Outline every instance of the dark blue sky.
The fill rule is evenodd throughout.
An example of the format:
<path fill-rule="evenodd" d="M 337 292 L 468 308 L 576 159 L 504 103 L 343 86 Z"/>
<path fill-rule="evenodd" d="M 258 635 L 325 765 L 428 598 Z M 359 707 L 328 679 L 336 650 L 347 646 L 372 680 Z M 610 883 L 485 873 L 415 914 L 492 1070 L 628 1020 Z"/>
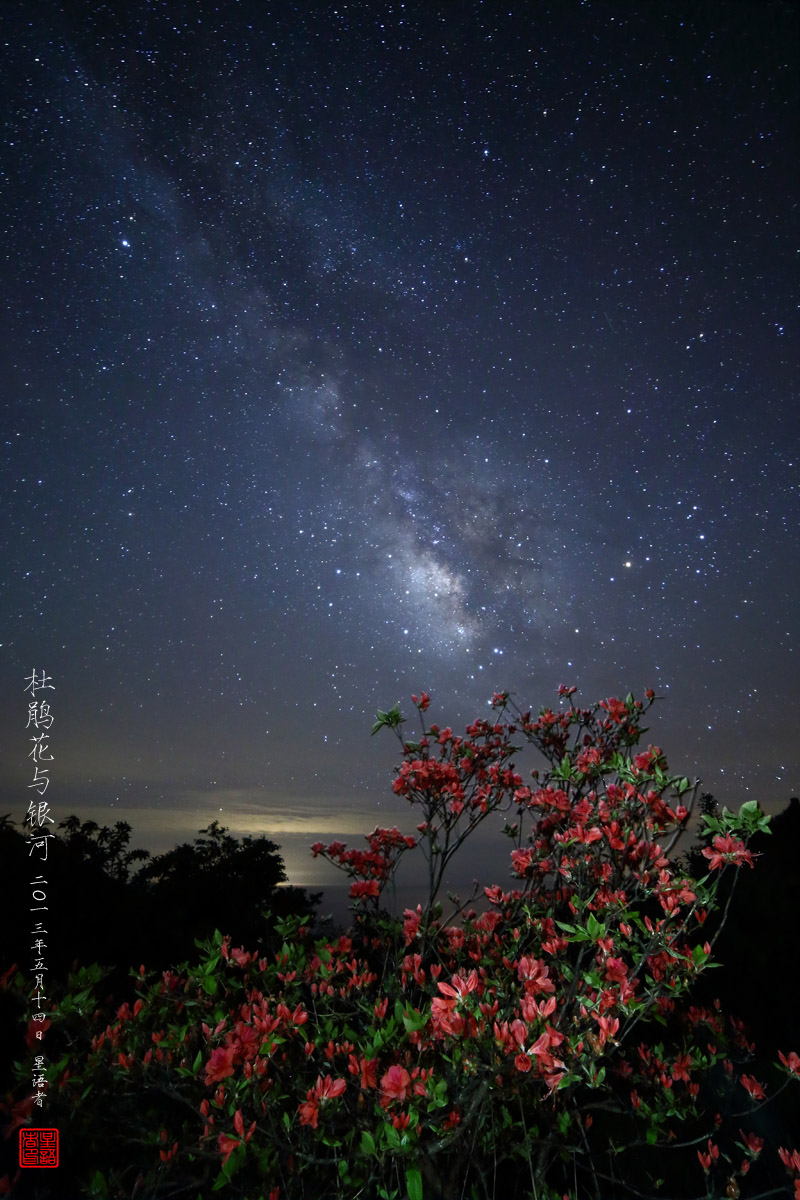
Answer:
<path fill-rule="evenodd" d="M 282 844 L 293 882 L 319 879 L 305 847 L 325 833 L 353 842 L 377 823 L 417 824 L 390 790 L 395 743 L 368 738 L 375 710 L 428 689 L 434 718 L 457 728 L 483 712 L 493 690 L 508 688 L 530 707 L 554 703 L 559 682 L 576 683 L 585 702 L 650 686 L 663 698 L 650 729 L 676 771 L 697 776 L 726 804 L 754 797 L 774 812 L 800 789 L 798 614 L 798 10 L 788 3 L 227 3 L 11 3 L 4 6 L 3 285 L 4 512 L 0 606 L 4 810 L 24 816 L 29 772 L 24 675 L 45 668 L 52 677 L 52 815 L 132 821 L 135 843 L 166 848 L 216 817 L 236 832 L 267 832 Z"/>

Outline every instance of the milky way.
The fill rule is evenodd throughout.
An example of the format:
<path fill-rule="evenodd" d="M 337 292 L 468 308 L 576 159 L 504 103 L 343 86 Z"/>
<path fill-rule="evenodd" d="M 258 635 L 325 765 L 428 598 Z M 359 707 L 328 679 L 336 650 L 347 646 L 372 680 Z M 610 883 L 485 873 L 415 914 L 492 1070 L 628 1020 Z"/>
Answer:
<path fill-rule="evenodd" d="M 249 813 L 384 811 L 393 749 L 368 738 L 375 710 L 427 688 L 443 724 L 471 720 L 502 687 L 534 707 L 553 702 L 559 682 L 575 683 L 586 701 L 651 685 L 663 699 L 657 733 L 676 769 L 695 775 L 728 803 L 753 796 L 775 810 L 800 786 L 797 736 L 798 532 L 797 11 L 787 4 L 366 4 L 49 3 L 5 5 L 3 194 L 5 480 L 2 627 L 4 773 L 22 816 L 26 780 L 23 674 L 45 667 L 57 682 L 61 724 L 52 798 L 57 811 L 143 812 L 134 832 L 183 805 L 187 837 L 208 810 L 237 825 L 232 796 L 246 797 Z"/>

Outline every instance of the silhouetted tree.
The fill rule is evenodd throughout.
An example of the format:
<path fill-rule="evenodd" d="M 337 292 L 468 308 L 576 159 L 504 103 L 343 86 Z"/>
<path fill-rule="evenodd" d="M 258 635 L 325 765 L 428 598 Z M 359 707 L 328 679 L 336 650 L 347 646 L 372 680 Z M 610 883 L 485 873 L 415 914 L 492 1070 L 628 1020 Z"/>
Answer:
<path fill-rule="evenodd" d="M 148 860 L 150 852 L 143 849 L 127 850 L 132 827 L 126 822 L 117 822 L 112 830 L 107 826 L 99 827 L 95 821 L 80 822 L 79 818 L 74 814 L 59 823 L 58 828 L 64 831 L 60 839 L 75 866 L 79 863 L 98 867 L 110 878 L 123 883 L 129 882 L 131 863 Z"/>
<path fill-rule="evenodd" d="M 292 913 L 313 915 L 322 893 L 307 895 L 305 888 L 284 887 L 287 878 L 278 845 L 264 836 L 236 839 L 215 820 L 191 843 L 184 843 L 152 859 L 137 873 L 133 887 L 140 895 L 151 924 L 151 935 L 164 945 L 177 962 L 195 954 L 194 940 L 211 936 L 215 928 L 231 936 L 234 945 L 244 944 L 253 947 L 268 935 L 271 924 L 265 922 L 263 914 L 268 909 L 274 918 Z"/>
<path fill-rule="evenodd" d="M 130 863 L 149 857 L 146 850 L 127 850 L 131 827 L 121 821 L 112 829 L 70 816 L 57 827 L 65 832 L 47 838 L 46 857 L 32 846 L 30 834 L 19 832 L 11 820 L 4 820 L 0 829 L 0 843 L 8 900 L 14 918 L 3 925 L 0 965 L 5 970 L 16 961 L 24 972 L 30 963 L 33 922 L 41 922 L 46 949 L 42 956 L 45 961 L 49 980 L 63 977 L 74 962 L 86 963 L 96 961 L 112 965 L 122 961 L 129 933 L 140 917 L 130 908 Z M 32 898 L 32 882 L 38 875 L 45 898 L 35 912 L 30 911 L 36 902 Z"/>
<path fill-rule="evenodd" d="M 145 962 L 149 970 L 162 970 L 198 955 L 195 940 L 210 937 L 216 928 L 232 937 L 234 946 L 268 947 L 276 918 L 293 914 L 313 916 L 322 893 L 308 895 L 304 888 L 284 886 L 286 874 L 279 846 L 265 837 L 236 839 L 215 821 L 196 838 L 154 858 L 144 849 L 130 849 L 131 825 L 119 821 L 111 828 L 72 815 L 60 822 L 57 835 L 47 841 L 47 859 L 32 853 L 29 834 L 20 832 L 8 814 L 0 819 L 0 861 L 3 865 L 6 910 L 0 937 L 0 977 L 16 964 L 21 977 L 32 982 L 32 921 L 42 921 L 48 998 L 55 998 L 72 970 L 97 962 L 107 968 L 101 993 L 121 1001 L 131 994 L 130 970 Z M 24 1032 L 19 997 L 0 989 L 0 1027 L 13 1031 L 0 1055 L 0 1093 L 10 1082 L 12 1061 L 22 1055 Z M 41 874 L 46 897 L 40 912 L 32 913 L 32 879 Z"/>
<path fill-rule="evenodd" d="M 4 865 L 8 908 L 0 951 L 0 973 L 16 962 L 24 972 L 31 957 L 31 878 L 40 874 L 45 881 L 45 909 L 34 918 L 44 920 L 47 936 L 45 957 L 50 979 L 65 978 L 70 967 L 97 962 L 113 968 L 108 988 L 115 991 L 125 985 L 130 967 L 145 962 L 150 969 L 162 969 L 195 956 L 195 940 L 210 936 L 216 927 L 232 936 L 235 945 L 246 943 L 255 946 L 271 927 L 261 913 L 270 909 L 274 918 L 292 913 L 313 915 L 322 893 L 308 895 L 303 888 L 282 886 L 287 880 L 279 846 L 265 837 L 236 839 L 215 821 L 194 840 L 153 858 L 145 849 L 130 849 L 131 825 L 120 821 L 112 828 L 70 815 L 58 825 L 59 833 L 47 841 L 47 860 L 31 856 L 30 841 L 8 817 L 0 819 L 0 856 Z"/>

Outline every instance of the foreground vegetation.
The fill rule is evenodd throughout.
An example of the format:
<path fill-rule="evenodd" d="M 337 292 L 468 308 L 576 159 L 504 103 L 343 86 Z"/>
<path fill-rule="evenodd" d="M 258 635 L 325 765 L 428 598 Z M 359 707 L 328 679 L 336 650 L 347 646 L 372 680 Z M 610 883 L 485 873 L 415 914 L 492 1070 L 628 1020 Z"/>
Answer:
<path fill-rule="evenodd" d="M 376 727 L 395 731 L 403 753 L 393 789 L 420 810 L 415 836 L 376 828 L 363 851 L 318 843 L 313 848 L 351 877 L 354 923 L 346 935 L 326 936 L 311 923 L 316 897 L 290 896 L 303 911 L 277 919 L 274 906 L 238 944 L 244 914 L 227 909 L 217 931 L 196 933 L 199 953 L 168 965 L 146 955 L 123 984 L 92 965 L 73 971 L 45 1030 L 49 1085 L 43 1112 L 35 1112 L 22 1080 L 6 1106 L 12 1128 L 32 1121 L 62 1130 L 63 1153 L 57 1188 L 39 1171 L 17 1180 L 15 1194 L 64 1195 L 65 1183 L 87 1197 L 236 1196 L 274 1200 L 332 1197 L 478 1197 L 765 1196 L 800 1190 L 800 1161 L 780 1109 L 763 1107 L 768 1097 L 797 1089 L 800 1058 L 784 1043 L 773 1066 L 756 1058 L 746 1030 L 703 990 L 726 913 L 735 912 L 729 880 L 754 870 L 754 846 L 767 834 L 768 820 L 752 802 L 734 816 L 670 773 L 659 747 L 639 748 L 643 715 L 654 700 L 612 699 L 582 710 L 565 687 L 559 709 L 524 714 L 504 694 L 493 697 L 493 720 L 473 722 L 462 738 L 427 722 L 428 697 L 414 698 L 422 729 L 414 739 L 404 737 L 399 710 L 379 714 Z M 185 932 L 210 915 L 198 876 L 240 852 L 224 830 L 211 825 L 196 846 L 179 848 L 132 877 L 128 827 L 99 832 L 73 821 L 63 840 L 81 848 L 87 866 L 142 900 L 169 886 Z M 485 887 L 488 912 L 461 907 L 461 923 L 442 925 L 439 896 L 446 865 L 491 812 L 508 810 L 512 888 Z M 380 904 L 401 856 L 415 850 L 426 855 L 429 886 L 425 903 L 395 919 Z M 245 839 L 247 885 L 254 887 L 255 859 L 265 856 L 262 883 L 273 902 L 283 869 L 274 846 Z M 515 737 L 532 743 L 547 766 L 527 784 L 514 769 Z M 694 854 L 670 857 L 699 803 L 704 812 Z M 6 1004 L 21 1007 L 26 982 L 18 971 L 6 979 Z"/>

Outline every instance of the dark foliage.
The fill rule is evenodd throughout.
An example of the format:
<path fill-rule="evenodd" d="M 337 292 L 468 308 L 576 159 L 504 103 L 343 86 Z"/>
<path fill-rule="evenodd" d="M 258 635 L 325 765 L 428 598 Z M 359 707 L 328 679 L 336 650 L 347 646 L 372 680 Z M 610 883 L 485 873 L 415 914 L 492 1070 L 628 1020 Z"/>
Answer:
<path fill-rule="evenodd" d="M 294 913 L 313 916 L 321 897 L 302 888 L 279 886 L 287 880 L 279 846 L 265 837 L 236 839 L 215 821 L 191 843 L 185 843 L 155 858 L 142 849 L 130 849 L 131 826 L 118 821 L 112 829 L 72 815 L 60 823 L 57 835 L 47 840 L 47 859 L 43 861 L 8 816 L 0 818 L 0 860 L 3 864 L 7 911 L 0 948 L 0 976 L 17 964 L 24 977 L 32 967 L 33 922 L 41 921 L 43 929 L 46 994 L 51 1002 L 75 967 L 98 963 L 108 967 L 99 992 L 116 1003 L 133 997 L 130 969 L 146 962 L 148 970 L 164 970 L 197 956 L 195 940 L 210 938 L 216 927 L 231 935 L 233 946 L 268 947 L 276 918 Z M 0 988 L 0 1022 L 7 1033 L 0 1058 L 0 1095 L 7 1095 L 13 1083 L 13 1064 L 25 1054 L 25 1023 L 18 996 Z M 0 1176 L 7 1171 L 13 1176 L 16 1159 L 16 1132 L 4 1143 Z M 38 875 L 47 897 L 35 913 L 32 881 Z"/>
<path fill-rule="evenodd" d="M 145 850 L 129 849 L 131 826 L 122 821 L 109 829 L 73 815 L 60 823 L 58 834 L 47 842 L 47 861 L 31 857 L 29 843 L 6 817 L 0 823 L 0 857 L 4 865 L 7 901 L 11 908 L 0 948 L 0 973 L 16 962 L 25 971 L 31 963 L 32 921 L 41 920 L 47 933 L 45 957 L 49 980 L 63 980 L 73 965 L 97 962 L 112 968 L 108 988 L 118 995 L 127 988 L 129 969 L 145 962 L 149 969 L 162 970 L 195 956 L 195 940 L 210 937 L 216 927 L 231 935 L 233 945 L 266 946 L 275 918 L 292 913 L 313 915 L 321 897 L 302 888 L 278 886 L 287 880 L 279 846 L 265 837 L 236 839 L 215 821 L 195 839 L 154 858 Z M 46 911 L 31 913 L 31 879 L 42 875 Z"/>
<path fill-rule="evenodd" d="M 761 1063 L 776 1061 L 778 1051 L 785 1053 L 800 1046 L 800 1008 L 798 1004 L 797 965 L 800 960 L 800 799 L 793 797 L 785 810 L 771 819 L 770 834 L 755 834 L 750 844 L 756 866 L 727 872 L 720 885 L 720 908 L 708 918 L 706 929 L 713 948 L 713 959 L 720 965 L 700 976 L 696 986 L 697 999 L 709 1003 L 718 997 L 724 1010 L 744 1022 L 744 1037 L 757 1048 L 758 1060 L 753 1066 L 756 1076 Z M 762 1113 L 752 1127 L 774 1144 L 795 1145 L 800 1137 L 800 1117 L 793 1089 L 789 1089 Z M 687 868 L 696 878 L 707 874 L 708 860 L 702 856 L 702 845 L 697 845 L 686 857 Z M 705 809 L 711 816 L 718 807 L 713 797 L 704 795 Z"/>
<path fill-rule="evenodd" d="M 304 888 L 282 886 L 287 880 L 279 845 L 265 837 L 236 839 L 214 820 L 192 844 L 185 843 L 148 861 L 135 877 L 134 887 L 143 897 L 151 918 L 148 945 L 164 946 L 164 953 L 180 961 L 194 956 L 194 939 L 208 937 L 217 928 L 230 935 L 234 946 L 243 945 L 251 949 L 268 942 L 275 918 L 293 913 L 312 915 L 321 897 L 321 892 L 308 896 Z M 266 923 L 262 914 L 268 908 L 272 918 Z M 155 959 L 150 949 L 147 965 Z"/>
<path fill-rule="evenodd" d="M 800 1045 L 800 1008 L 797 1002 L 796 976 L 800 953 L 800 799 L 793 797 L 786 809 L 772 819 L 770 834 L 755 834 L 750 845 L 756 867 L 727 872 L 720 887 L 720 909 L 708 918 L 707 929 L 719 967 L 700 978 L 699 989 L 720 997 L 725 1008 L 743 1018 L 762 1053 L 770 1054 Z M 688 869 L 697 878 L 707 873 L 708 862 L 698 845 L 686 856 Z M 713 814 L 714 798 L 703 796 L 703 800 Z M 717 934 L 727 907 L 729 912 L 722 932 Z"/>
<path fill-rule="evenodd" d="M 30 961 L 31 877 L 40 872 L 47 881 L 48 912 L 42 915 L 48 931 L 48 980 L 63 982 L 73 964 L 105 963 L 113 968 L 102 984 L 103 994 L 113 994 L 116 1002 L 131 996 L 130 968 L 144 961 L 149 969 L 163 969 L 196 956 L 195 940 L 210 936 L 215 928 L 231 935 L 232 945 L 273 950 L 270 939 L 274 917 L 290 912 L 313 915 L 320 896 L 284 886 L 286 875 L 278 846 L 265 837 L 236 839 L 215 821 L 200 832 L 198 837 L 156 857 L 130 847 L 131 827 L 121 821 L 111 829 L 69 817 L 49 845 L 47 862 L 33 867 L 26 840 L 7 819 L 0 820 L 0 854 L 6 869 L 9 915 L 0 952 L 0 973 L 17 961 L 25 971 Z M 708 939 L 714 941 L 722 914 L 728 906 L 727 924 L 714 943 L 714 959 L 724 965 L 699 977 L 696 1000 L 710 1002 L 719 996 L 724 1010 L 742 1018 L 759 1052 L 751 1070 L 761 1078 L 760 1067 L 800 1044 L 800 1026 L 794 979 L 800 948 L 797 914 L 800 910 L 800 800 L 794 797 L 785 811 L 773 819 L 771 835 L 756 835 L 750 847 L 758 857 L 755 869 L 728 870 L 722 885 L 720 913 L 708 917 Z M 772 1147 L 796 1144 L 799 1133 L 792 1089 L 748 1123 Z M 2 1093 L 10 1091 L 10 1060 L 22 1057 L 24 1032 L 16 998 L 0 990 L 0 1021 L 14 1033 L 0 1064 Z M 757 1163 L 750 1181 L 758 1191 L 782 1186 L 772 1165 Z M 697 878 L 708 873 L 702 841 L 685 855 L 685 865 Z M 8 1140 L 0 1171 L 14 1175 L 15 1136 Z M 664 1191 L 674 1196 L 694 1194 L 693 1184 L 672 1182 Z M 594 1120 L 612 1139 L 616 1131 L 598 1110 Z M 713 816 L 718 806 L 712 796 L 702 797 L 702 810 Z M 671 1179 L 671 1154 L 662 1152 L 664 1178 Z M 662 1031 L 642 1029 L 643 1039 L 657 1038 Z M 35 1190 L 18 1195 L 49 1196 L 51 1192 Z M 627 1183 L 636 1187 L 635 1170 Z M 508 1179 L 510 1189 L 522 1181 Z"/>

